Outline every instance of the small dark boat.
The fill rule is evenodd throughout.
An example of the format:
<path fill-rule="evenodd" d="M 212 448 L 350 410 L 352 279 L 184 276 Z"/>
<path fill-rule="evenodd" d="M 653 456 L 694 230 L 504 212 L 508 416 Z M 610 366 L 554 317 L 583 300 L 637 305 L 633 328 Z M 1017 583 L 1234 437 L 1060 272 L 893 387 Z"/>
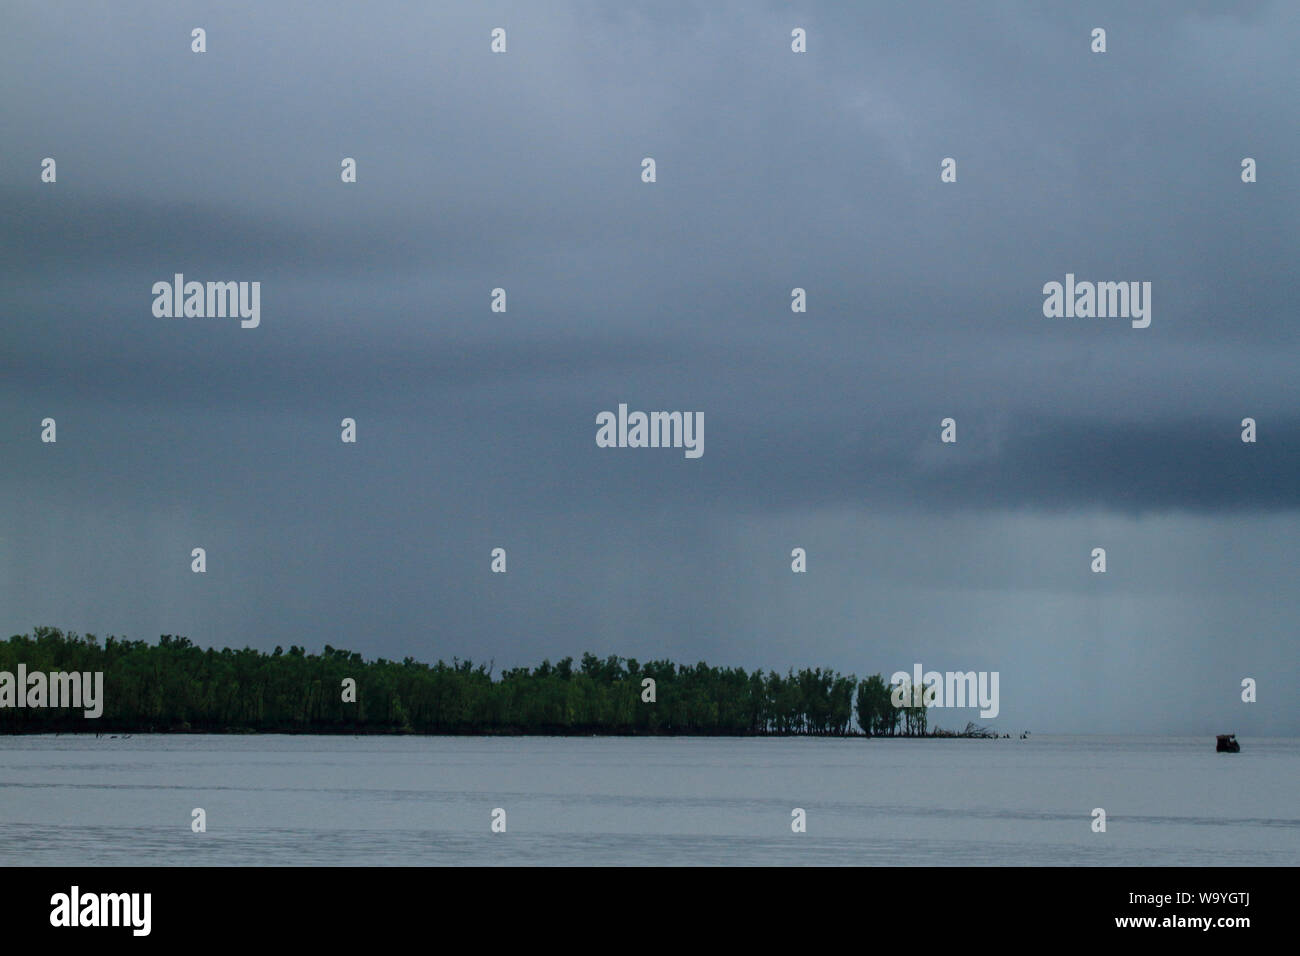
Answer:
<path fill-rule="evenodd" d="M 1240 751 L 1240 746 L 1234 734 L 1223 734 L 1217 736 L 1216 752 L 1223 752 L 1236 753 Z"/>

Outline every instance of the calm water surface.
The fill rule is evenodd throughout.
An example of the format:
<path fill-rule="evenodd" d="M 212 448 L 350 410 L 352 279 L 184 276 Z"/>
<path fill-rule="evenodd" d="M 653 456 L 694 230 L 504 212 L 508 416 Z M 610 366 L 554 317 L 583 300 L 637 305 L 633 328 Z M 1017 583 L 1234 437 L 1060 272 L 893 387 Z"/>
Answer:
<path fill-rule="evenodd" d="M 468 738 L 139 735 L 127 738 L 64 736 L 0 737 L 0 865 L 64 865 L 831 864 L 1300 865 L 1300 739 L 1245 739 L 1240 755 L 1215 754 L 1213 738 L 1053 737 L 999 740 Z M 791 809 L 807 810 L 807 833 L 791 833 Z M 191 810 L 206 809 L 208 832 L 191 833 Z M 1107 833 L 1090 831 L 1093 807 L 1107 810 Z M 506 809 L 508 832 L 490 833 L 491 812 Z"/>

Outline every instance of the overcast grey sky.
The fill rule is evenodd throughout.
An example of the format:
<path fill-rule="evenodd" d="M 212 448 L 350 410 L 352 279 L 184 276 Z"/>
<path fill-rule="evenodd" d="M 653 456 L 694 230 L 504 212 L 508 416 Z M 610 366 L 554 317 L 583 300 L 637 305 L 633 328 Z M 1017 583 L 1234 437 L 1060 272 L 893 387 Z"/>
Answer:
<path fill-rule="evenodd" d="M 142 639 L 183 633 L 202 645 L 333 645 L 387 657 L 494 659 L 499 668 L 591 652 L 770 668 L 999 670 L 1002 730 L 1299 733 L 1300 420 L 1296 366 L 1298 4 L 1278 3 L 925 3 L 455 3 L 8 4 L 0 37 L 0 495 L 0 632 L 45 625 Z M 595 414 L 618 406 L 704 412 L 705 453 L 595 447 Z M 1044 318 L 1042 286 L 1070 272 L 1082 279 L 1152 282 L 1152 322 Z M 182 271 L 188 279 L 262 282 L 260 328 L 229 319 L 154 318 L 150 287 Z M 489 574 L 489 551 L 508 550 L 509 573 Z M 958 444 L 939 443 L 939 421 L 957 419 Z M 1107 574 L 1089 572 L 1091 548 L 1107 548 Z M 340 183 L 341 158 L 357 158 L 358 183 Z M 1259 680 L 1259 703 L 1239 702 L 1245 676 Z M 508 30 L 508 54 L 488 52 L 495 26 Z M 940 159 L 957 158 L 958 182 L 940 183 Z M 794 546 L 808 549 L 808 574 L 790 573 Z M 207 548 L 207 574 L 190 573 L 190 550 Z M 339 421 L 357 419 L 358 444 L 341 443 Z M 793 27 L 808 30 L 808 53 L 790 52 Z M 1258 183 L 1240 182 L 1244 156 L 1258 160 Z M 508 290 L 508 313 L 488 311 L 496 286 Z M 39 441 L 44 417 L 57 419 L 57 445 Z M 1245 416 L 1258 420 L 1259 442 L 1239 441 Z M 807 289 L 808 313 L 790 312 L 793 287 Z M 1089 52 L 1095 26 L 1107 29 L 1108 53 Z M 57 159 L 57 184 L 39 182 L 45 156 Z M 194 26 L 207 29 L 207 53 L 189 51 Z M 657 160 L 657 183 L 640 182 L 644 156 Z M 939 714 L 938 724 L 960 727 L 972 711 Z"/>

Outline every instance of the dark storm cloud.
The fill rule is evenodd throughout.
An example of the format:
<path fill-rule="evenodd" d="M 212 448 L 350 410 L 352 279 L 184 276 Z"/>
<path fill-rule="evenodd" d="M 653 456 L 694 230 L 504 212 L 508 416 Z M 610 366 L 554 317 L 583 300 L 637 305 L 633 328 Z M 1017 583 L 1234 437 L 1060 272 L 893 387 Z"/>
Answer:
<path fill-rule="evenodd" d="M 1051 710 L 1050 654 L 1025 644 L 1055 599 L 1074 609 L 1052 623 L 1051 648 L 1095 640 L 1096 619 L 1074 573 L 1103 526 L 1132 549 L 1161 521 L 1190 541 L 1236 541 L 1209 610 L 1256 628 L 1260 664 L 1283 676 L 1296 670 L 1281 617 L 1235 601 L 1295 550 L 1285 543 L 1300 499 L 1294 186 L 1297 7 L 1280 3 L 1073 6 L 1031 4 L 815 5 L 797 13 L 749 4 L 162 5 L 69 13 L 20 4 L 0 45 L 3 323 L 0 361 L 5 629 L 49 622 L 99 631 L 186 632 L 215 643 L 323 640 L 389 656 L 470 653 L 518 662 L 582 650 L 718 658 L 777 667 L 813 659 L 856 670 L 925 649 L 1022 661 L 1031 714 Z M 594 415 L 617 406 L 704 411 L 706 454 L 596 449 Z M 152 317 L 150 286 L 178 272 L 193 280 L 261 280 L 263 323 Z M 1152 282 L 1153 322 L 1043 318 L 1041 287 L 1065 277 Z M 963 568 L 941 557 L 1023 522 L 1028 552 L 1009 552 L 981 593 L 1000 593 L 1007 609 L 981 622 L 960 599 Z M 1133 614 L 1154 647 L 1181 627 L 1189 682 L 1220 680 L 1217 638 L 1144 594 Z M 786 600 L 789 548 L 807 539 L 817 571 Z M 215 543 L 206 590 L 181 560 L 198 539 Z M 510 583 L 482 578 L 488 546 L 511 546 Z M 895 579 L 881 553 L 934 555 Z M 885 552 L 862 551 L 839 535 L 870 526 Z M 1272 532 L 1233 536 L 1244 515 L 1277 520 Z M 1189 581 L 1185 547 L 1152 555 Z M 34 440 L 46 414 L 59 419 L 57 447 Z M 488 54 L 488 30 L 508 27 L 510 53 Z M 357 417 L 361 443 L 342 447 L 337 422 Z M 809 54 L 789 53 L 792 26 L 809 29 Z M 42 156 L 58 158 L 58 184 L 37 181 Z M 1091 27 L 1107 27 L 1109 53 L 1088 52 Z M 189 29 L 207 28 L 209 53 L 189 53 Z M 357 157 L 359 182 L 339 183 L 341 157 Z M 958 159 L 958 184 L 938 182 L 942 157 Z M 1241 157 L 1259 160 L 1259 183 L 1240 183 Z M 945 416 L 958 419 L 958 445 L 937 441 Z M 510 311 L 489 313 L 488 293 L 506 287 Z M 1238 440 L 1245 416 L 1259 420 L 1259 444 Z M 639 182 L 641 157 L 657 159 L 659 182 Z M 808 289 L 809 312 L 790 313 L 792 287 Z M 1028 589 L 1026 559 L 1055 571 Z M 892 639 L 851 637 L 862 620 Z M 1095 717 L 1080 701 L 1059 726 Z"/>

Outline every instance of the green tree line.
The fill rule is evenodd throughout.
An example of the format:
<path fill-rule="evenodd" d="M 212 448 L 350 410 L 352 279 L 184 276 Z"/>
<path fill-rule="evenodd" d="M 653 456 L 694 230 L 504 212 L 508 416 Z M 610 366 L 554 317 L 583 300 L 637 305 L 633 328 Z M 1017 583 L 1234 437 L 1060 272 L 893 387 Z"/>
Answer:
<path fill-rule="evenodd" d="M 103 672 L 103 716 L 89 721 L 77 710 L 0 707 L 0 732 L 137 731 L 483 734 L 841 735 L 853 733 L 854 714 L 861 732 L 870 735 L 925 734 L 925 707 L 893 707 L 888 683 L 878 674 L 863 680 L 823 668 L 761 672 L 734 668 L 592 655 L 494 672 L 492 665 L 457 659 L 432 665 L 415 661 L 363 660 L 361 654 L 327 646 L 319 656 L 296 646 L 267 653 L 252 649 L 200 649 L 187 638 L 163 635 L 157 644 L 107 637 L 102 643 L 95 637 L 40 626 L 30 635 L 16 635 L 0 643 L 0 672 L 13 673 L 21 662 L 29 672 Z M 344 701 L 344 680 L 355 680 L 355 702 Z M 645 678 L 653 679 L 655 701 L 644 702 Z"/>

